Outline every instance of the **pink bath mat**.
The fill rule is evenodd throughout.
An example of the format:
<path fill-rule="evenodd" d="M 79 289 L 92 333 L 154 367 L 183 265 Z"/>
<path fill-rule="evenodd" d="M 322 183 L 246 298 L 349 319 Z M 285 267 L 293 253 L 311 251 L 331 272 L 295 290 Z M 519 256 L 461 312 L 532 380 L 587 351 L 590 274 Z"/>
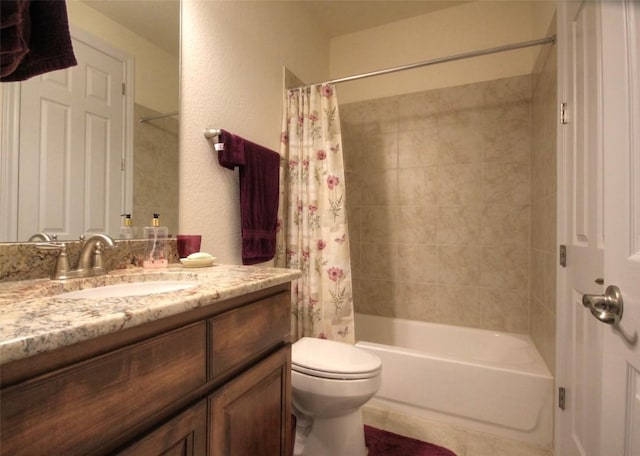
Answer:
<path fill-rule="evenodd" d="M 369 450 L 368 456 L 456 456 L 454 452 L 442 447 L 422 441 L 364 425 L 365 437 L 365 441 L 366 445 Z"/>

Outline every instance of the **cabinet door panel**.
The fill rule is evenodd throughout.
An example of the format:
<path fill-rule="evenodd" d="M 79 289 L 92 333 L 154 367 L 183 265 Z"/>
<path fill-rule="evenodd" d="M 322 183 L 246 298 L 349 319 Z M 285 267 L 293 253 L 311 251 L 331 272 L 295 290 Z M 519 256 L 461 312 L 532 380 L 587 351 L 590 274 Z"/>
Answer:
<path fill-rule="evenodd" d="M 118 456 L 203 456 L 206 452 L 206 401 L 202 400 L 195 405 L 157 429 L 139 441 L 118 454 Z"/>
<path fill-rule="evenodd" d="M 286 346 L 228 383 L 209 398 L 210 428 L 209 454 L 231 456 L 265 456 L 286 455 L 290 444 L 290 434 L 284 431 L 290 428 L 290 364 L 290 347 Z"/>

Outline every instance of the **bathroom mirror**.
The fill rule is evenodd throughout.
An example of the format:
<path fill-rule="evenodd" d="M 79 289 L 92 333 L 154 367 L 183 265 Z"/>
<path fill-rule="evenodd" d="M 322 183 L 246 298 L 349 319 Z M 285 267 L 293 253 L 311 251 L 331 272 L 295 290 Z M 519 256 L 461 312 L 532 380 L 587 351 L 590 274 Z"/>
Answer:
<path fill-rule="evenodd" d="M 180 0 L 154 0 L 150 1 L 128 0 L 67 0 L 68 15 L 77 60 L 81 58 L 76 47 L 77 40 L 114 50 L 127 58 L 128 72 L 122 79 L 127 82 L 123 88 L 130 101 L 124 103 L 119 123 L 122 127 L 122 147 L 116 152 L 124 157 L 117 166 L 123 169 L 118 184 L 121 188 L 116 197 L 109 193 L 109 184 L 101 181 L 101 176 L 88 178 L 81 185 L 59 176 L 69 176 L 74 159 L 58 160 L 47 153 L 39 154 L 51 136 L 41 137 L 27 145 L 30 119 L 37 110 L 22 109 L 32 115 L 19 115 L 22 101 L 14 93 L 25 95 L 29 88 L 21 83 L 1 84 L 0 89 L 3 109 L 2 116 L 3 157 L 0 163 L 0 202 L 4 220 L 0 221 L 0 242 L 26 242 L 33 233 L 60 231 L 59 240 L 74 240 L 83 232 L 102 231 L 118 239 L 121 212 L 132 213 L 135 238 L 142 234 L 142 227 L 148 225 L 153 213 L 159 213 L 162 225 L 168 226 L 170 233 L 177 233 L 178 203 L 178 145 Z M 76 199 L 86 201 L 79 211 L 69 210 L 70 198 L 52 203 L 42 200 L 58 191 L 77 195 Z M 101 207 L 101 200 L 118 200 L 99 216 L 109 222 L 92 224 L 86 207 Z M 40 169 L 58 161 L 58 172 L 43 185 Z M 20 162 L 27 153 L 40 156 L 40 162 Z M 47 212 L 62 220 L 58 223 L 42 223 Z M 96 138 L 87 136 L 79 148 L 88 148 L 88 142 Z M 83 174 L 91 174 L 90 165 L 85 164 Z M 113 168 L 99 175 L 117 174 Z M 105 122 L 105 130 L 111 129 L 110 120 Z M 23 183 L 39 179 L 36 185 Z M 62 111 L 50 118 L 65 116 Z M 150 119 L 140 123 L 141 118 Z"/>

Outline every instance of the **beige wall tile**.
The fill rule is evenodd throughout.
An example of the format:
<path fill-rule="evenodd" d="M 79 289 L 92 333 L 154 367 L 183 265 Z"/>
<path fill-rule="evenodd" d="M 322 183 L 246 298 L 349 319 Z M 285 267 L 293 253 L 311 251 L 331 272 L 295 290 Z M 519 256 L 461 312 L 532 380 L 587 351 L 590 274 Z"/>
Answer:
<path fill-rule="evenodd" d="M 438 122 L 437 133 L 433 140 L 437 153 L 437 163 L 440 165 L 481 163 L 483 153 L 482 128 L 482 119 L 481 110 L 476 110 L 456 112 L 441 117 Z"/>
<path fill-rule="evenodd" d="M 530 237 L 530 208 L 529 204 L 517 205 L 495 204 L 488 204 L 483 206 L 482 211 L 482 228 L 481 239 L 482 245 L 500 245 L 508 243 L 523 246 L 528 246 Z"/>
<path fill-rule="evenodd" d="M 437 112 L 441 115 L 454 114 L 461 112 L 475 109 L 481 107 L 484 103 L 484 98 L 482 84 L 468 84 L 451 88 L 443 88 L 430 91 L 430 101 L 433 106 L 437 108 Z"/>
<path fill-rule="evenodd" d="M 362 159 L 361 144 L 364 142 L 363 135 L 355 133 L 345 133 L 343 130 L 342 137 L 342 145 L 344 165 L 346 171 L 351 171 L 356 170 L 362 167 Z"/>
<path fill-rule="evenodd" d="M 361 142 L 358 147 L 360 154 L 358 158 L 361 168 L 368 169 L 396 169 L 398 166 L 398 138 L 396 134 L 384 133 L 378 133 L 361 136 Z"/>
<path fill-rule="evenodd" d="M 485 145 L 483 159 L 484 163 L 517 163 L 528 164 L 530 159 L 530 105 L 527 101 L 518 103 L 511 103 L 492 108 L 488 108 L 483 111 L 483 132 Z"/>
<path fill-rule="evenodd" d="M 396 316 L 400 318 L 427 321 L 432 321 L 436 318 L 437 312 L 436 285 L 432 283 L 423 283 L 411 281 L 409 282 L 400 282 L 396 292 L 395 302 Z"/>
<path fill-rule="evenodd" d="M 400 210 L 397 206 L 367 206 L 360 209 L 362 223 L 360 228 L 361 238 L 362 242 L 371 243 L 394 243 L 398 241 L 398 228 L 399 224 L 398 217 Z"/>
<path fill-rule="evenodd" d="M 361 200 L 362 191 L 361 190 L 361 178 L 358 171 L 346 169 L 345 172 L 345 185 L 348 190 L 347 197 L 347 206 L 350 208 L 357 208 L 362 205 Z"/>
<path fill-rule="evenodd" d="M 528 102 L 531 98 L 531 75 L 524 75 L 519 77 L 505 78 L 486 82 L 482 87 L 484 106 L 491 106 L 517 102 Z"/>
<path fill-rule="evenodd" d="M 480 164 L 460 164 L 458 165 L 439 166 L 437 180 L 437 198 L 438 204 L 443 206 L 464 205 L 480 205 L 482 201 L 482 169 Z"/>
<path fill-rule="evenodd" d="M 397 227 L 397 242 L 408 244 L 435 244 L 439 219 L 437 206 L 430 205 L 426 206 L 400 206 Z"/>
<path fill-rule="evenodd" d="M 439 206 L 437 222 L 438 220 L 437 241 L 439 245 L 465 245 L 478 244 L 480 240 L 481 226 L 481 208 L 478 206 Z"/>
<path fill-rule="evenodd" d="M 378 280 L 362 279 L 360 282 L 360 301 L 359 306 L 360 312 L 376 315 L 391 317 L 395 317 L 395 306 L 393 305 L 396 293 L 397 285 L 395 281 L 389 280 Z"/>
<path fill-rule="evenodd" d="M 361 265 L 360 269 L 362 278 L 367 279 L 390 280 L 395 282 L 397 274 L 397 244 L 387 243 L 361 243 Z"/>
<path fill-rule="evenodd" d="M 529 174 L 530 172 L 528 164 L 510 163 L 501 163 L 497 164 L 484 164 L 482 180 L 483 190 L 483 200 L 485 204 L 503 204 L 520 205 L 527 204 L 530 199 L 530 183 Z"/>
<path fill-rule="evenodd" d="M 438 284 L 436 294 L 437 299 L 436 322 L 440 323 L 481 328 L 483 323 L 482 311 L 482 307 L 480 299 L 480 287 L 455 286 Z"/>
<path fill-rule="evenodd" d="M 407 244 L 398 244 L 398 255 L 397 278 L 401 286 L 404 286 L 405 282 L 428 282 L 435 283 L 437 278 L 438 260 L 437 247 L 433 245 Z"/>
<path fill-rule="evenodd" d="M 525 247 L 506 245 L 496 245 L 498 246 L 483 247 L 482 251 L 481 282 L 483 287 L 508 289 L 513 290 L 528 290 L 529 286 L 529 249 Z"/>
<path fill-rule="evenodd" d="M 438 194 L 437 191 L 437 184 L 436 179 L 437 171 L 436 167 L 426 167 L 422 168 L 411 168 L 398 170 L 398 204 L 405 206 L 410 206 L 431 205 L 436 204 Z"/>
<path fill-rule="evenodd" d="M 541 302 L 544 300 L 545 291 L 544 289 L 545 283 L 544 279 L 545 273 L 545 267 L 544 252 L 536 249 L 531 249 L 530 262 L 530 295 L 531 299 L 536 299 Z"/>
<path fill-rule="evenodd" d="M 360 124 L 361 132 L 368 135 L 372 134 L 397 132 L 398 122 L 398 102 L 397 97 L 390 97 L 374 100 L 370 100 L 362 102 L 362 108 L 360 112 Z"/>
<path fill-rule="evenodd" d="M 360 214 L 354 224 L 351 242 L 359 243 L 359 249 L 352 249 L 359 257 L 353 271 L 363 279 L 357 299 L 370 298 L 368 303 L 357 308 L 371 308 L 377 313 L 442 322 L 443 314 L 449 323 L 526 333 L 530 326 L 529 295 L 536 296 L 549 313 L 555 299 L 554 281 L 549 268 L 555 247 L 555 173 L 548 170 L 555 167 L 555 102 L 550 101 L 555 92 L 555 83 L 540 76 L 536 83 L 538 93 L 532 95 L 531 76 L 524 76 L 351 104 L 341 108 L 345 149 L 348 174 L 350 214 Z M 429 296 L 430 281 L 438 282 L 444 300 L 433 317 L 431 302 L 420 303 Z M 459 290 L 470 291 L 477 299 L 472 303 L 458 296 Z M 379 283 L 390 283 L 396 291 L 392 298 Z M 479 308 L 482 300 L 487 306 L 484 312 Z M 537 253 L 529 253 L 530 248 L 538 249 Z"/>
<path fill-rule="evenodd" d="M 359 175 L 359 183 L 361 192 L 360 197 L 362 206 L 381 206 L 379 205 L 392 206 L 397 205 L 398 201 L 398 170 L 363 170 Z"/>
<path fill-rule="evenodd" d="M 432 91 L 404 95 L 398 97 L 398 132 L 416 130 L 429 129 L 437 124 L 437 118 L 441 111 L 441 107 L 434 102 L 435 96 Z"/>
<path fill-rule="evenodd" d="M 556 312 L 556 292 L 558 261 L 558 255 L 554 252 L 549 253 L 545 251 L 543 258 L 544 265 L 543 290 L 542 301 L 550 314 L 555 318 Z"/>
<path fill-rule="evenodd" d="M 437 125 L 434 119 L 433 125 L 428 126 L 418 130 L 400 131 L 398 134 L 398 166 L 402 168 L 435 166 L 437 157 L 437 144 L 435 139 L 437 134 Z"/>
<path fill-rule="evenodd" d="M 438 246 L 438 268 L 437 279 L 438 283 L 462 286 L 479 286 L 481 275 L 481 257 L 482 249 L 478 246 Z"/>
<path fill-rule="evenodd" d="M 556 171 L 557 155 L 555 140 L 557 132 L 557 50 L 555 45 L 544 49 L 535 65 L 531 113 L 532 122 L 531 173 L 531 230 L 532 268 L 530 294 L 530 334 L 552 374 L 555 370 L 556 271 L 558 266 L 556 225 L 557 195 Z"/>
<path fill-rule="evenodd" d="M 508 290 L 496 288 L 481 288 L 481 300 L 483 328 L 493 330 L 528 334 L 529 330 L 528 320 L 529 322 L 529 297 L 528 290 Z"/>

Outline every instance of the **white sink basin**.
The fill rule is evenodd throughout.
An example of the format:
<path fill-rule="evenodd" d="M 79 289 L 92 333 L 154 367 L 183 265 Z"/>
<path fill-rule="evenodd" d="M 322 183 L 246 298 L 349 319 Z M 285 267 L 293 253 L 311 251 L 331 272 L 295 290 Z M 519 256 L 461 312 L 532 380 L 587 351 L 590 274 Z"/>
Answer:
<path fill-rule="evenodd" d="M 178 291 L 192 288 L 196 286 L 197 282 L 175 281 L 149 281 L 145 282 L 124 283 L 85 289 L 55 295 L 56 298 L 71 299 L 80 299 L 84 298 L 89 299 L 96 299 L 114 297 L 119 297 L 136 296 Z"/>

